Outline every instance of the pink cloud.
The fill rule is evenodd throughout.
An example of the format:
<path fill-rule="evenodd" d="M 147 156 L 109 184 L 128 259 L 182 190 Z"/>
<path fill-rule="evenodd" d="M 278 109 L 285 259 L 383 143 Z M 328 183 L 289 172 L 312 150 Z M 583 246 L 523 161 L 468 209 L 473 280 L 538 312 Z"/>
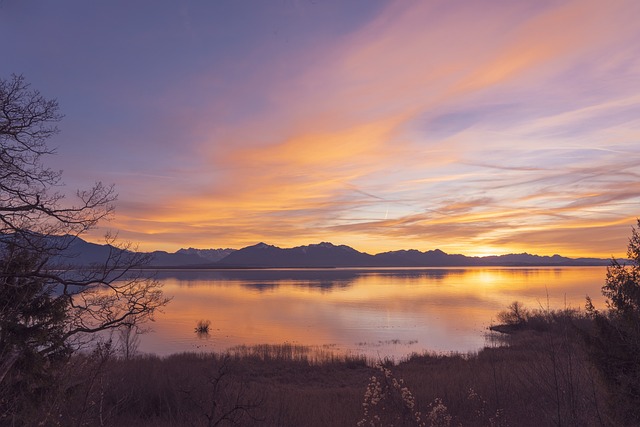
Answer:
<path fill-rule="evenodd" d="M 394 2 L 375 19 L 337 44 L 317 44 L 287 59 L 293 71 L 285 72 L 287 63 L 263 64 L 264 71 L 252 75 L 239 90 L 222 91 L 226 98 L 213 99 L 185 121 L 193 120 L 189 148 L 199 156 L 186 180 L 166 184 L 166 197 L 121 213 L 116 225 L 144 240 L 173 247 L 185 244 L 209 245 L 213 235 L 221 246 L 235 246 L 266 240 L 286 245 L 327 238 L 375 252 L 386 247 L 448 248 L 456 252 L 468 252 L 481 245 L 508 250 L 529 244 L 545 252 L 558 245 L 573 253 L 625 250 L 621 224 L 629 221 L 638 202 L 636 162 L 627 165 L 628 176 L 617 173 L 621 161 L 639 156 L 634 146 L 640 133 L 638 121 L 611 122 L 613 113 L 638 109 L 638 95 L 624 91 L 630 71 L 616 68 L 627 60 L 626 47 L 639 35 L 633 20 L 639 9 L 630 1 L 514 2 Z M 454 130 L 443 136 L 431 130 L 435 119 L 448 114 Z M 610 82 L 596 94 L 589 85 L 611 74 L 621 73 L 621 82 Z M 559 147 L 608 151 L 582 160 Z M 589 229 L 613 231 L 609 238 L 588 243 Z M 463 124 L 460 111 L 484 111 Z M 576 136 L 587 121 L 593 127 L 586 138 Z M 224 82 L 212 72 L 195 81 L 196 86 L 209 79 Z M 243 112 L 242 105 L 256 102 L 262 106 Z M 553 237 L 555 229 L 562 238 L 578 239 L 569 243 Z M 494 105 L 514 105 L 496 111 Z"/>

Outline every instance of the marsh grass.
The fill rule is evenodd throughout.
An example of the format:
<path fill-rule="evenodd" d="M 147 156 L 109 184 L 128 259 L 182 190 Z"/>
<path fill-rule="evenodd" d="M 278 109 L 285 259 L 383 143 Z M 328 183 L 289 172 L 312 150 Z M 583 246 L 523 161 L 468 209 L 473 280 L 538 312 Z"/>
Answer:
<path fill-rule="evenodd" d="M 244 426 L 344 426 L 388 424 L 414 426 L 572 426 L 615 425 L 607 416 L 605 392 L 589 361 L 580 336 L 583 318 L 575 314 L 556 315 L 545 319 L 548 324 L 523 329 L 506 337 L 508 345 L 492 347 L 468 354 L 417 354 L 396 363 L 389 360 L 373 361 L 362 356 L 338 354 L 329 348 L 315 348 L 286 343 L 281 345 L 237 346 L 224 353 L 182 353 L 163 358 L 152 356 L 119 357 L 113 348 L 106 346 L 89 355 L 75 355 L 57 375 L 57 388 L 51 388 L 40 402 L 32 402 L 27 411 L 0 422 L 7 425 L 187 426 L 233 425 Z M 380 399 L 372 406 L 375 391 Z"/>
<path fill-rule="evenodd" d="M 254 359 L 266 362 L 294 362 L 303 363 L 311 365 L 344 365 L 348 367 L 359 366 L 374 366 L 377 360 L 358 354 L 345 353 L 319 346 L 306 346 L 288 343 L 274 345 L 272 344 L 250 345 L 252 346 L 242 345 L 233 347 L 227 350 L 226 354 L 236 359 Z"/>
<path fill-rule="evenodd" d="M 210 320 L 199 320 L 195 328 L 195 333 L 199 336 L 207 336 L 209 333 L 210 326 L 211 324 Z"/>

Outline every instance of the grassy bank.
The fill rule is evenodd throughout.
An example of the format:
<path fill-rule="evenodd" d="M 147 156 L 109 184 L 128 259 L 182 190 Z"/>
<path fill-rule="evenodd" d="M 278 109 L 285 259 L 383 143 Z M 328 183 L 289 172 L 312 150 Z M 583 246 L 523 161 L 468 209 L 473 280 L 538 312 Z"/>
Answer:
<path fill-rule="evenodd" d="M 74 356 L 52 379 L 52 386 L 20 411 L 20 417 L 3 419 L 5 424 L 47 425 L 162 426 L 258 425 L 279 426 L 350 426 L 361 425 L 494 426 L 613 425 L 606 393 L 589 361 L 580 333 L 590 322 L 575 313 L 557 313 L 529 324 L 507 337 L 508 345 L 484 349 L 478 353 L 446 355 L 419 354 L 396 364 L 379 363 L 359 357 L 317 353 L 307 348 L 294 345 L 239 347 L 225 354 L 179 354 L 164 358 L 148 356 L 125 359 L 118 357 L 110 346 L 102 345 L 92 355 Z"/>

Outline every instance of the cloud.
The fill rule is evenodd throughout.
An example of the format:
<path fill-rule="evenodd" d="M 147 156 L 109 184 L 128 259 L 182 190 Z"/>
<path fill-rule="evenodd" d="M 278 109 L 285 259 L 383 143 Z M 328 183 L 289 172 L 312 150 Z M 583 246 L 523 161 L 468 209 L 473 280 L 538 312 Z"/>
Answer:
<path fill-rule="evenodd" d="M 250 51 L 237 69 L 228 62 L 183 81 L 182 107 L 172 107 L 184 132 L 183 149 L 189 160 L 175 171 L 176 179 L 162 181 L 136 204 L 124 199 L 115 224 L 150 246 L 239 246 L 265 240 L 285 246 L 327 238 L 371 251 L 412 246 L 422 249 L 439 248 L 468 253 L 488 247 L 500 252 L 522 249 L 547 253 L 557 247 L 571 254 L 624 252 L 626 231 L 623 224 L 633 220 L 638 204 L 640 98 L 634 91 L 640 66 L 632 47 L 639 34 L 634 18 L 640 15 L 637 4 L 630 1 L 471 2 L 465 1 L 393 2 L 372 19 L 336 40 L 306 44 L 286 54 L 274 54 L 272 63 Z M 244 68 L 259 64 L 260 72 Z"/>

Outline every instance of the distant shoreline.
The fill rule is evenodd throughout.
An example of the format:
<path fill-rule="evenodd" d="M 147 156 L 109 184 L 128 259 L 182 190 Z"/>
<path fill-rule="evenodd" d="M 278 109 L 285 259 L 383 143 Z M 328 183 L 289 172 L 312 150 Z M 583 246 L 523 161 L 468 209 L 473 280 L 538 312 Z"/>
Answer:
<path fill-rule="evenodd" d="M 305 267 L 293 266 L 290 267 L 282 266 L 273 267 L 269 266 L 228 266 L 214 265 L 210 266 L 204 265 L 170 266 L 155 266 L 151 265 L 146 267 L 140 268 L 140 270 L 351 270 L 393 270 L 448 269 L 489 268 L 591 268 L 589 267 L 600 268 L 606 267 L 609 265 L 599 264 L 579 264 L 573 265 L 561 264 L 557 265 L 545 264 L 523 264 L 521 265 L 482 265 L 432 266 L 309 266 Z"/>
<path fill-rule="evenodd" d="M 524 253 L 478 257 L 459 254 L 448 254 L 438 249 L 421 252 L 417 250 L 400 250 L 381 253 L 374 255 L 358 251 L 348 246 L 323 242 L 291 248 L 282 248 L 261 243 L 236 250 L 230 249 L 182 249 L 174 253 L 161 251 L 147 252 L 150 261 L 145 268 L 161 269 L 222 270 L 238 269 L 257 270 L 276 268 L 328 269 L 339 268 L 459 268 L 482 267 L 569 267 L 610 266 L 613 259 L 582 257 L 584 258 L 570 258 L 559 255 L 543 256 Z M 68 263 L 71 259 L 75 265 L 82 266 L 99 264 L 113 255 L 113 250 L 128 252 L 111 246 L 91 243 L 74 236 L 58 237 L 56 239 L 69 239 L 68 248 L 59 258 L 59 262 Z M 616 259 L 621 263 L 627 263 L 625 259 Z"/>

